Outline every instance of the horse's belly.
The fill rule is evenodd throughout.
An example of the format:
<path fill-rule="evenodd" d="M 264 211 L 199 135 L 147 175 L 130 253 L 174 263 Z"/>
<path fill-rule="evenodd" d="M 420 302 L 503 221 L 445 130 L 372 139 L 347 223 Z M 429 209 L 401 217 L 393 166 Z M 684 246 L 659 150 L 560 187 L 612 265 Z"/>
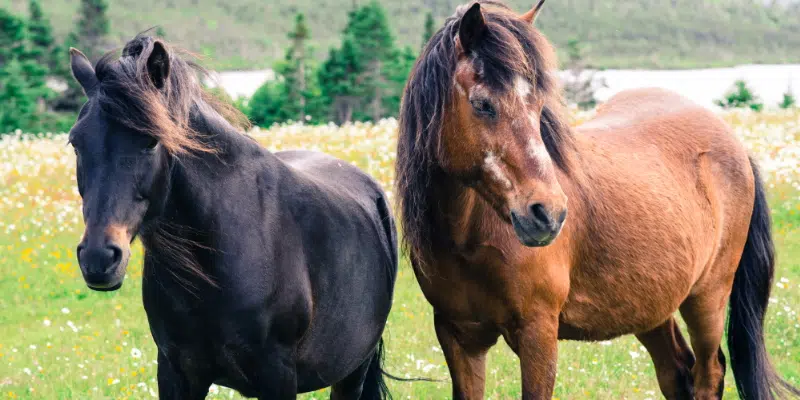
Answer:
<path fill-rule="evenodd" d="M 626 334 L 640 333 L 655 328 L 673 315 L 689 294 L 694 283 L 695 264 L 704 262 L 691 252 L 676 250 L 670 254 L 649 253 L 652 257 L 635 257 L 626 262 L 613 262 L 581 266 L 571 275 L 570 292 L 559 317 L 563 326 L 561 334 L 567 339 L 604 340 Z M 644 250 L 648 250 L 646 244 L 640 244 Z"/>

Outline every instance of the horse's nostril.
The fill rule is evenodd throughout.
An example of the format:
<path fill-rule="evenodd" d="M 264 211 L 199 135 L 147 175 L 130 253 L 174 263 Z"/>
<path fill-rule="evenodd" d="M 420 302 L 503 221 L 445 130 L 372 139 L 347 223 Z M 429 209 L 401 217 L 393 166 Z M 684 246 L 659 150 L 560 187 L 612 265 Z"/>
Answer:
<path fill-rule="evenodd" d="M 536 221 L 546 226 L 550 226 L 552 224 L 552 220 L 545 208 L 541 203 L 537 203 L 530 206 L 530 210 L 532 215 Z"/>
<path fill-rule="evenodd" d="M 122 250 L 119 246 L 111 244 L 106 247 L 106 251 L 109 253 L 110 257 L 109 269 L 116 268 L 122 259 Z"/>

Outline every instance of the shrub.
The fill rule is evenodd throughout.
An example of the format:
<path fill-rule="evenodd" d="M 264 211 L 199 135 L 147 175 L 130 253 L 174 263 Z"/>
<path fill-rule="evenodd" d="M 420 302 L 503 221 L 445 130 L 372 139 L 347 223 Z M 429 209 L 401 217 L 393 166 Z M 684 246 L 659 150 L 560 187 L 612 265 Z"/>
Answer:
<path fill-rule="evenodd" d="M 755 111 L 759 112 L 763 110 L 763 103 L 761 103 L 757 95 L 755 95 L 744 80 L 737 80 L 734 84 L 733 88 L 726 93 L 723 98 L 715 101 L 715 104 L 725 109 L 740 108 L 749 108 Z"/>

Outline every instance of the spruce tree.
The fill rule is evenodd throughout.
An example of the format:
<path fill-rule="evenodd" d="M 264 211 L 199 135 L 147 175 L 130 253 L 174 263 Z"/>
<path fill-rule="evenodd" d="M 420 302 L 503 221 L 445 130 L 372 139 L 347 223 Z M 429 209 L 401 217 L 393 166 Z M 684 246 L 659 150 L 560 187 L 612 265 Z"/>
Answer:
<path fill-rule="evenodd" d="M 435 23 L 434 19 L 433 14 L 429 12 L 426 16 L 423 35 L 421 48 L 425 49 L 424 48 L 435 33 Z"/>
<path fill-rule="evenodd" d="M 4 9 L 0 9 L 0 105 L 0 133 L 7 133 L 17 129 L 28 131 L 35 131 L 42 128 L 39 116 L 44 114 L 44 99 L 49 98 L 50 92 L 46 85 L 47 67 L 36 62 L 34 53 L 30 52 L 26 42 L 26 34 L 27 26 L 22 19 L 11 14 Z"/>
<path fill-rule="evenodd" d="M 48 67 L 48 69 L 53 70 L 57 68 L 59 63 L 56 57 L 56 44 L 52 34 L 52 28 L 49 20 L 45 18 L 39 0 L 29 0 L 29 7 L 28 36 L 31 56 L 39 63 Z"/>
<path fill-rule="evenodd" d="M 341 49 L 331 49 L 328 58 L 319 70 L 318 77 L 320 84 L 322 99 L 329 110 L 329 114 L 337 124 L 342 124 L 352 120 L 355 110 L 361 99 L 363 88 L 359 81 L 363 68 L 352 39 L 345 37 Z"/>
<path fill-rule="evenodd" d="M 351 12 L 348 24 L 345 30 L 345 37 L 352 41 L 356 57 L 360 60 L 359 63 L 363 68 L 359 75 L 360 90 L 368 99 L 368 113 L 364 116 L 376 122 L 384 116 L 383 101 L 388 83 L 386 66 L 396 53 L 393 36 L 390 30 L 384 9 L 377 1 L 373 0 L 368 4 Z"/>
<path fill-rule="evenodd" d="M 107 15 L 108 5 L 105 0 L 81 0 L 81 4 L 79 12 L 79 19 L 76 28 L 76 34 L 77 44 L 81 51 L 93 62 L 97 61 L 109 48 L 110 41 L 108 37 L 110 30 L 110 23 Z"/>
<path fill-rule="evenodd" d="M 296 16 L 295 25 L 293 29 L 288 35 L 291 40 L 291 45 L 286 54 L 284 67 L 282 73 L 285 79 L 285 87 L 287 91 L 287 102 L 286 106 L 290 109 L 290 113 L 296 115 L 297 120 L 303 120 L 305 116 L 305 111 L 307 91 L 306 76 L 306 42 L 309 37 L 309 31 L 305 21 L 304 15 L 301 13 Z"/>
<path fill-rule="evenodd" d="M 75 29 L 66 38 L 63 49 L 59 53 L 58 59 L 61 65 L 69 66 L 69 55 L 66 49 L 70 47 L 78 48 L 93 62 L 99 60 L 106 51 L 110 50 L 110 41 L 108 37 L 110 30 L 110 25 L 107 13 L 108 6 L 105 0 L 82 0 Z M 84 101 L 83 91 L 72 76 L 69 68 L 59 69 L 59 75 L 67 84 L 67 89 L 53 103 L 53 108 L 58 111 L 77 112 Z"/>

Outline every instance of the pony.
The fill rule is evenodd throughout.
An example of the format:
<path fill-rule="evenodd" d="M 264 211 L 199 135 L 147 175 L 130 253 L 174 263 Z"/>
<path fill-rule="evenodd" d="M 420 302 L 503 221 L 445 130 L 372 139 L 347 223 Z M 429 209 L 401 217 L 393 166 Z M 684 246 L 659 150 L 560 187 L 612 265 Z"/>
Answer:
<path fill-rule="evenodd" d="M 449 369 L 455 399 L 479 399 L 484 396 L 485 356 L 501 335 L 520 359 L 523 399 L 551 398 L 556 378 L 558 339 L 596 341 L 633 333 L 650 353 L 662 394 L 669 399 L 709 399 L 722 397 L 726 360 L 720 346 L 725 326 L 725 307 L 729 300 L 728 350 L 739 394 L 745 399 L 770 399 L 773 393 L 800 393 L 778 377 L 768 358 L 764 343 L 764 320 L 774 269 L 774 254 L 766 192 L 754 162 L 726 124 L 713 113 L 672 92 L 659 89 L 641 89 L 620 93 L 600 108 L 593 120 L 576 128 L 570 127 L 555 73 L 556 60 L 552 46 L 533 25 L 544 1 L 520 16 L 499 1 L 484 0 L 461 6 L 428 43 L 411 72 L 402 101 L 396 167 L 396 183 L 404 242 L 423 293 L 434 309 L 434 327 Z M 676 310 L 684 317 L 691 339 L 691 350 L 675 321 Z"/>
<path fill-rule="evenodd" d="M 348 163 L 323 154 L 306 151 L 268 152 L 224 117 L 233 115 L 229 107 L 215 103 L 201 88 L 195 64 L 161 40 L 141 34 L 126 44 L 120 56 L 108 54 L 93 67 L 81 51 L 70 49 L 72 73 L 88 97 L 68 137 L 77 157 L 77 184 L 83 203 L 84 233 L 76 252 L 87 287 L 104 292 L 121 288 L 133 239 L 140 236 L 144 248 L 143 303 L 158 352 L 158 390 L 160 399 L 203 399 L 212 382 L 232 388 L 246 396 L 264 399 L 294 399 L 298 393 L 332 386 L 331 399 L 382 399 L 388 395 L 382 372 L 383 332 L 391 306 L 398 261 L 394 221 L 387 198 L 377 182 Z"/>

